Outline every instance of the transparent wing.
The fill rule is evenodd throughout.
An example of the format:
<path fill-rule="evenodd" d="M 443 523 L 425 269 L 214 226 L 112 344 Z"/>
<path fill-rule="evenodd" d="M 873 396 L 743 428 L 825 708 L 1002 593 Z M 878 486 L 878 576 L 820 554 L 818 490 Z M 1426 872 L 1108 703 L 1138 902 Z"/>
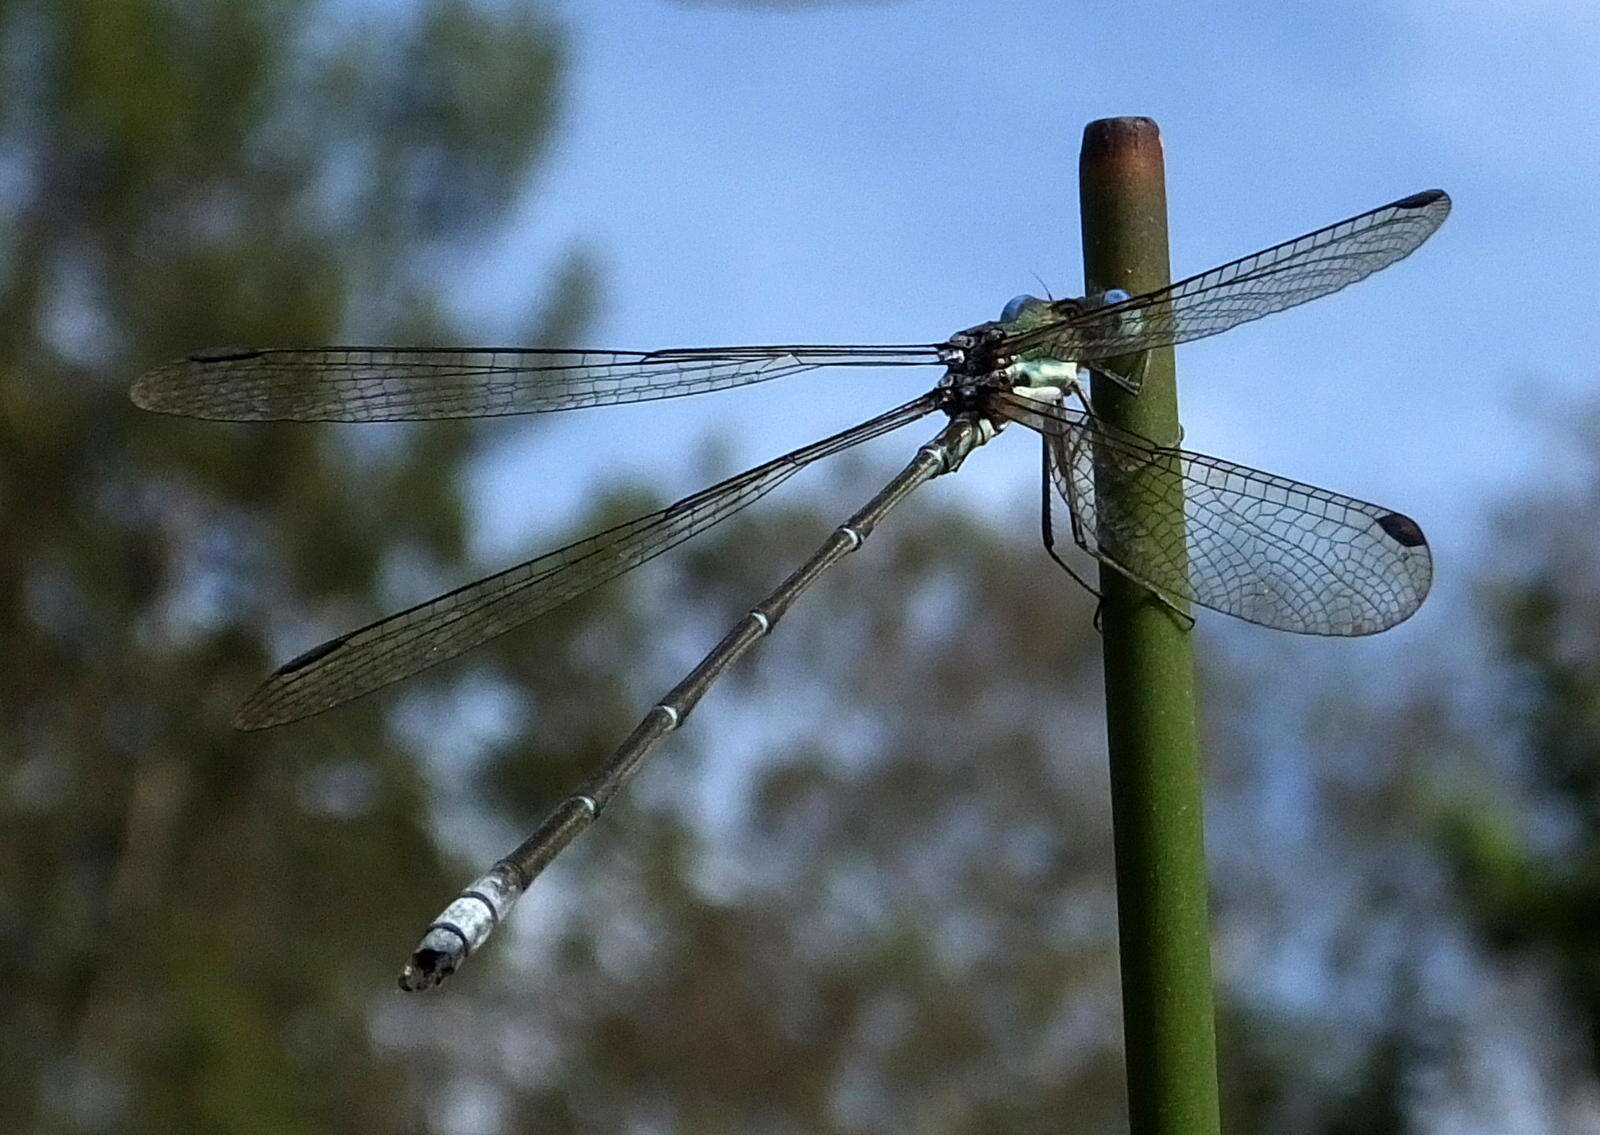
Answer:
<path fill-rule="evenodd" d="M 1422 244 L 1448 216 L 1452 203 L 1442 190 L 1429 190 L 1388 204 L 1189 278 L 1162 289 L 1072 315 L 1019 334 L 1001 346 L 1005 353 L 1040 350 L 1055 358 L 1078 361 L 1109 358 L 1206 337 L 1340 290 L 1406 257 Z"/>
<path fill-rule="evenodd" d="M 806 465 L 914 421 L 937 406 L 931 393 L 845 431 L 747 471 L 661 509 L 453 591 L 313 648 L 282 666 L 243 704 L 234 721 L 240 729 L 260 729 L 316 714 L 461 654 L 627 571 L 721 521 L 766 494 Z"/>
<path fill-rule="evenodd" d="M 1431 585 L 1431 554 L 1419 526 L 1406 516 L 1366 502 L 1202 454 L 1155 446 L 1142 438 L 1111 429 L 1081 413 L 1006 394 L 994 396 L 990 408 L 998 416 L 1028 426 L 1048 438 L 1052 479 L 1072 510 L 1074 539 L 1088 552 L 1168 598 L 1191 601 L 1260 625 L 1306 634 L 1356 636 L 1376 633 L 1402 622 L 1418 609 Z"/>
<path fill-rule="evenodd" d="M 483 417 L 563 410 L 682 396 L 765 381 L 824 366 L 889 366 L 939 363 L 938 347 L 921 345 L 841 346 L 791 346 L 673 349 L 639 352 L 510 348 L 423 348 L 331 347 L 296 349 L 215 348 L 151 370 L 134 383 L 131 399 L 145 410 L 213 420 L 383 421 Z"/>

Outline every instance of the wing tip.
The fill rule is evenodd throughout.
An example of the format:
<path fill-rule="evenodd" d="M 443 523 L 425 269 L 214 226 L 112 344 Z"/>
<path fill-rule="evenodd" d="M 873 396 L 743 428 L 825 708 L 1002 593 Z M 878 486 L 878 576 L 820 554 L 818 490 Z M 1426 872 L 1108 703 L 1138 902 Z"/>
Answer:
<path fill-rule="evenodd" d="M 274 675 L 256 689 L 236 711 L 231 722 L 233 729 L 242 732 L 255 732 L 301 720 L 321 713 L 333 707 L 334 703 L 309 706 L 282 698 L 283 688 L 278 676 Z"/>
<path fill-rule="evenodd" d="M 179 360 L 158 366 L 142 374 L 129 388 L 130 399 L 138 408 L 152 412 L 197 417 L 212 417 L 192 397 L 196 387 L 196 369 L 218 364 L 242 362 L 262 357 L 268 352 L 257 348 L 235 345 L 205 348 L 190 353 Z"/>
<path fill-rule="evenodd" d="M 233 729 L 243 732 L 256 732 L 292 719 L 283 717 L 281 713 L 275 712 L 270 699 L 275 683 L 275 676 L 257 687 L 237 709 L 231 721 Z"/>
<path fill-rule="evenodd" d="M 275 670 L 250 696 L 239 708 L 232 720 L 233 728 L 246 732 L 255 731 L 297 720 L 331 708 L 331 704 L 309 709 L 295 706 L 293 699 L 285 702 L 281 695 L 297 673 L 332 654 L 352 637 L 353 632 L 321 643 L 290 659 Z"/>
<path fill-rule="evenodd" d="M 1418 210 L 1430 208 L 1441 203 L 1448 209 L 1451 204 L 1451 200 L 1449 196 L 1444 190 L 1435 188 L 1419 192 L 1406 197 L 1392 203 L 1392 208 L 1411 210 Z"/>
<path fill-rule="evenodd" d="M 239 708 L 231 720 L 232 727 L 239 732 L 256 732 L 278 723 L 261 719 L 254 713 L 252 703 L 248 702 Z"/>
<path fill-rule="evenodd" d="M 345 644 L 353 636 L 350 632 L 318 644 L 285 662 L 272 673 L 269 682 L 289 676 L 323 658 Z"/>
<path fill-rule="evenodd" d="M 159 400 L 155 395 L 153 381 L 162 371 L 156 370 L 145 373 L 133 382 L 129 389 L 129 398 L 135 406 L 146 411 L 161 412 Z"/>
<path fill-rule="evenodd" d="M 135 380 L 128 391 L 130 399 L 136 407 L 149 412 L 182 417 L 200 416 L 188 397 L 193 385 L 187 374 L 190 364 L 184 360 L 161 365 L 148 371 Z"/>
<path fill-rule="evenodd" d="M 1376 634 L 1393 628 L 1407 621 L 1420 610 L 1431 590 L 1433 579 L 1433 565 L 1431 549 L 1421 528 L 1414 519 L 1399 512 L 1388 512 L 1376 518 L 1376 524 L 1399 548 L 1409 582 L 1406 598 L 1386 617 L 1371 627 L 1361 630 L 1361 634 Z"/>
<path fill-rule="evenodd" d="M 1390 512 L 1377 518 L 1377 524 L 1388 536 L 1403 547 L 1408 548 L 1427 547 L 1427 540 L 1419 525 L 1410 517 L 1398 512 Z"/>

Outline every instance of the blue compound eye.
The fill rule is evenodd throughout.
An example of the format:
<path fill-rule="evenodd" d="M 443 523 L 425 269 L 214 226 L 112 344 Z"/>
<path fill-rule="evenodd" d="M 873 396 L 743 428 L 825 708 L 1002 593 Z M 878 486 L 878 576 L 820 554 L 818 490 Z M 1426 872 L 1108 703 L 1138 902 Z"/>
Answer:
<path fill-rule="evenodd" d="M 1130 293 L 1122 289 L 1108 289 L 1097 297 L 1099 306 L 1107 306 L 1125 301 L 1131 298 Z"/>
<path fill-rule="evenodd" d="M 1040 302 L 1037 298 L 1027 294 L 1023 294 L 1014 297 L 1004 305 L 1000 318 L 1001 322 L 1009 322 L 1015 319 L 1029 306 Z"/>

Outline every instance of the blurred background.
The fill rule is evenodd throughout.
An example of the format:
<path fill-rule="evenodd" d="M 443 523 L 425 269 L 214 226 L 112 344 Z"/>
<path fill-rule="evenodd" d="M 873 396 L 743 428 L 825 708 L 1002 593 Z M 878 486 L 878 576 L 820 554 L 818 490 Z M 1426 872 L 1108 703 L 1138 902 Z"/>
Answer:
<path fill-rule="evenodd" d="M 1147 113 L 1166 134 L 1174 269 L 1184 275 L 1417 190 L 1448 188 L 1456 215 L 1414 258 L 1339 296 L 1178 352 L 1188 444 L 1407 511 L 1432 537 L 1438 584 L 1418 617 L 1377 641 L 1302 641 L 1200 615 L 1219 1029 L 1229 1130 L 1315 1132 L 1600 1132 L 1600 399 L 1596 395 L 1600 15 L 1590 3 L 1368 2 L 1333 7 L 906 3 L 8 0 L 0 5 L 0 983 L 0 1127 L 41 1132 L 1114 1132 L 1126 1127 L 1098 648 L 1089 604 L 1037 546 L 1037 451 L 1014 430 L 908 504 L 747 659 L 519 907 L 512 927 L 436 996 L 401 995 L 393 978 L 426 922 L 621 739 L 646 706 L 923 439 L 898 433 L 819 470 L 701 540 L 457 663 L 318 719 L 251 736 L 229 730 L 232 709 L 276 663 L 337 632 L 637 512 L 906 399 L 937 376 L 848 370 L 708 397 L 508 422 L 350 428 L 201 424 L 135 412 L 125 388 L 142 369 L 209 343 L 562 343 L 632 348 L 748 342 L 928 342 L 989 317 L 1015 292 L 1080 289 L 1075 155 L 1085 122 Z"/>

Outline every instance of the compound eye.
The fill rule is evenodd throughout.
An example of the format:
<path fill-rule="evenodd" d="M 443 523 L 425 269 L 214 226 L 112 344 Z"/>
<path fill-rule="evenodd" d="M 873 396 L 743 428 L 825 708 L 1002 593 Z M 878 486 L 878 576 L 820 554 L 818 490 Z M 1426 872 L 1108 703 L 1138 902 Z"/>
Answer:
<path fill-rule="evenodd" d="M 1011 322 L 1017 318 L 1030 306 L 1041 302 L 1035 297 L 1027 294 L 1023 294 L 1014 297 L 1004 305 L 1000 318 L 1001 322 Z"/>
<path fill-rule="evenodd" d="M 1096 306 L 1108 306 L 1126 301 L 1131 298 L 1130 292 L 1119 288 L 1107 290 L 1098 294 Z"/>

